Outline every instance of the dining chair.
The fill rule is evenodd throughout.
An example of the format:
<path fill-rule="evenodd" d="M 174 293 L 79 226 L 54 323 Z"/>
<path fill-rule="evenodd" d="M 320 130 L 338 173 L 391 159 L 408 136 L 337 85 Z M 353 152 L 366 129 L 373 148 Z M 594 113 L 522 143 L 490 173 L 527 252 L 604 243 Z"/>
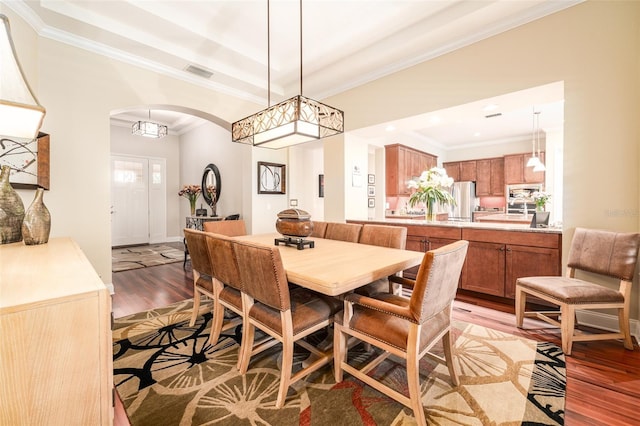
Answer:
<path fill-rule="evenodd" d="M 336 382 L 342 382 L 344 371 L 413 410 L 418 425 L 427 425 L 421 400 L 419 362 L 426 354 L 447 365 L 452 384 L 457 387 L 458 379 L 452 356 L 452 340 L 451 335 L 452 307 L 469 242 L 461 240 L 426 253 L 421 264 L 415 281 L 411 283 L 414 288 L 410 298 L 390 293 L 380 293 L 370 297 L 353 293 L 344 297 L 344 313 L 337 315 L 334 325 L 334 372 Z M 390 355 L 394 355 L 405 360 L 409 396 L 393 389 L 369 373 Z M 350 336 L 381 349 L 382 353 L 359 370 L 348 364 L 347 340 Z M 429 352 L 440 339 L 443 343 L 444 358 Z M 390 279 L 402 282 L 411 280 L 391 275 Z"/>
<path fill-rule="evenodd" d="M 337 240 L 358 243 L 360 233 L 363 225 L 359 224 L 346 223 L 334 222 L 328 222 L 324 238 L 328 239 Z"/>
<path fill-rule="evenodd" d="M 312 237 L 321 238 L 325 238 L 326 229 L 327 227 L 327 222 L 321 221 L 312 221 L 313 226 L 313 230 L 311 236 Z"/>
<path fill-rule="evenodd" d="M 241 280 L 243 284 L 242 298 L 245 315 L 241 349 L 240 373 L 246 374 L 251 357 L 279 342 L 282 343 L 282 360 L 280 381 L 276 404 L 277 409 L 283 406 L 289 386 L 330 362 L 333 357 L 332 351 L 323 352 L 303 339 L 313 333 L 332 324 L 334 315 L 340 308 L 339 302 L 329 297 L 323 297 L 309 290 L 300 287 L 290 290 L 278 247 L 236 240 L 233 246 L 237 257 Z M 316 357 L 306 366 L 292 375 L 294 343 L 298 344 Z M 274 338 L 274 340 L 260 344 L 254 344 L 255 327 Z"/>
<path fill-rule="evenodd" d="M 370 224 L 364 224 L 361 230 L 358 243 L 400 249 L 404 250 L 406 245 L 407 228 L 399 226 L 394 226 Z M 388 278 L 383 278 L 355 290 L 356 293 L 368 296 L 381 292 L 395 292 L 392 283 Z"/>
<path fill-rule="evenodd" d="M 534 317 L 561 328 L 562 351 L 567 355 L 571 355 L 573 341 L 586 341 L 616 339 L 623 339 L 624 347 L 629 350 L 634 350 L 629 321 L 632 283 L 640 246 L 640 233 L 619 233 L 608 231 L 576 228 L 569 253 L 565 277 L 557 276 L 522 277 L 516 280 L 515 306 L 517 327 L 522 328 L 524 317 Z M 604 333 L 584 333 L 576 329 L 577 322 L 576 311 L 587 309 L 617 309 L 619 331 Z M 559 308 L 549 311 L 526 311 L 527 295 L 549 302 Z M 591 277 L 576 278 L 576 271 L 586 272 L 619 280 L 617 289 L 594 283 Z"/>
<path fill-rule="evenodd" d="M 199 313 L 201 302 L 201 295 L 204 295 L 214 300 L 213 270 L 209 256 L 206 240 L 205 233 L 196 229 L 186 228 L 183 230 L 186 243 L 189 248 L 189 254 L 191 259 L 193 280 L 194 287 L 193 292 L 194 296 L 193 309 L 190 321 L 190 326 L 193 326 Z"/>
<path fill-rule="evenodd" d="M 219 234 L 205 233 L 205 237 L 209 258 L 212 266 L 213 288 L 213 322 L 209 342 L 214 347 L 217 343 L 221 332 L 240 325 L 244 314 L 242 307 L 242 300 L 241 293 L 242 287 L 236 257 L 232 245 L 232 238 Z M 224 324 L 225 309 L 229 309 L 237 315 Z M 238 368 L 240 359 L 238 357 Z"/>
<path fill-rule="evenodd" d="M 231 237 L 238 236 L 247 235 L 245 220 L 223 220 L 221 221 L 209 221 L 203 223 L 203 231 L 223 235 Z"/>

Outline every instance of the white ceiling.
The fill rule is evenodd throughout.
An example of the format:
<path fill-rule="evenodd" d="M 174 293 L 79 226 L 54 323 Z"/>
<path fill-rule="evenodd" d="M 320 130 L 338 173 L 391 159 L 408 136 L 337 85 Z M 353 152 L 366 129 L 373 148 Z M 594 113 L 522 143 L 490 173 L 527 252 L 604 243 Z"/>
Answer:
<path fill-rule="evenodd" d="M 300 92 L 300 26 L 298 0 L 270 0 L 270 68 L 267 59 L 267 0 L 96 1 L 62 0 L 0 0 L 32 25 L 40 35 L 252 101 L 267 105 L 267 70 L 270 69 L 271 104 Z M 303 94 L 319 100 L 483 39 L 574 5 L 582 0 L 342 0 L 303 0 Z M 446 146 L 458 140 L 469 142 L 467 132 L 475 132 L 469 118 L 460 111 L 457 126 L 424 126 L 425 121 L 396 123 L 398 130 L 435 140 Z M 525 130 L 522 124 L 507 124 L 517 115 L 513 106 L 500 117 L 490 119 L 505 125 L 494 126 L 493 137 L 506 138 L 509 134 L 530 132 L 533 104 L 518 106 L 521 116 L 528 116 Z M 152 109 L 152 120 L 168 125 L 172 133 L 182 134 L 195 125 L 190 115 Z M 148 117 L 148 110 L 114 116 L 114 123 L 124 125 Z M 190 65 L 214 73 L 206 78 L 185 71 Z M 551 111 L 543 116 L 551 118 Z"/>

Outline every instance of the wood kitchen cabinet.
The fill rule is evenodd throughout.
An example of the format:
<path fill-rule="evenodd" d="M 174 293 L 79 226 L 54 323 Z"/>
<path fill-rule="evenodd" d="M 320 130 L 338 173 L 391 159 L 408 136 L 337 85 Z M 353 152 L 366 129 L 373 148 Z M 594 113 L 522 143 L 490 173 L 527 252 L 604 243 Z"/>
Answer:
<path fill-rule="evenodd" d="M 545 179 L 545 172 L 534 172 L 532 167 L 527 167 L 526 164 L 531 156 L 531 154 L 524 153 L 526 154 L 516 154 L 504 156 L 504 184 L 511 184 L 534 183 L 544 183 Z M 540 152 L 541 161 L 544 162 L 545 158 L 544 152 Z"/>
<path fill-rule="evenodd" d="M 470 160 L 466 161 L 452 162 L 443 163 L 443 166 L 446 171 L 448 176 L 452 178 L 455 182 L 462 181 L 476 181 L 477 179 L 476 165 L 477 161 L 475 160 Z"/>
<path fill-rule="evenodd" d="M 407 182 L 420 176 L 424 171 L 436 166 L 438 157 L 400 144 L 385 145 L 386 191 L 386 196 L 408 196 L 412 193 L 407 186 Z"/>
<path fill-rule="evenodd" d="M 410 250 L 426 252 L 446 245 L 452 243 L 461 239 L 461 232 L 460 228 L 430 226 L 407 226 L 406 250 Z M 415 280 L 419 266 L 417 266 L 403 271 L 403 276 L 410 279 Z"/>
<path fill-rule="evenodd" d="M 0 246 L 0 345 L 2 352 L 0 359 L 0 425 L 42 425 L 49 424 L 72 425 L 111 425 L 113 421 L 113 378 L 111 326 L 111 298 L 108 290 L 76 243 L 68 238 L 53 238 L 47 244 L 27 246 L 21 242 Z"/>
<path fill-rule="evenodd" d="M 503 196 L 505 187 L 504 178 L 504 158 L 490 158 L 490 159 L 476 160 L 476 196 Z"/>
<path fill-rule="evenodd" d="M 465 268 L 462 275 L 461 288 L 467 290 L 508 298 L 515 298 L 515 282 L 518 278 L 526 276 L 561 276 L 561 235 L 553 233 L 516 232 L 512 231 L 473 229 L 462 229 L 462 239 L 470 241 Z"/>

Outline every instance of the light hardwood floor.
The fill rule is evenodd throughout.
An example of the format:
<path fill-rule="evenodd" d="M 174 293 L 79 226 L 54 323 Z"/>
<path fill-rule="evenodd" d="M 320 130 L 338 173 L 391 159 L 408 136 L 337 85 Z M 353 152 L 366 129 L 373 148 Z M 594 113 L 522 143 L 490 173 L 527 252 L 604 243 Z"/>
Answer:
<path fill-rule="evenodd" d="M 572 355 L 566 358 L 567 370 L 567 390 L 565 424 L 570 426 L 577 425 L 638 425 L 637 411 L 640 406 L 640 350 L 636 342 L 633 351 L 624 350 L 621 342 L 616 341 L 574 342 Z M 183 262 L 115 273 L 113 277 L 115 292 L 113 299 L 113 311 L 116 318 L 148 309 L 165 306 L 171 303 L 193 297 L 192 278 L 189 261 L 183 270 Z M 481 325 L 490 328 L 540 341 L 551 341 L 561 346 L 559 331 L 544 324 L 526 318 L 524 330 L 516 328 L 512 304 L 497 299 L 491 300 L 479 299 L 465 293 L 455 303 L 454 318 Z M 124 409 L 117 397 L 114 425 L 129 425 Z M 528 328 L 537 324 L 542 328 Z"/>

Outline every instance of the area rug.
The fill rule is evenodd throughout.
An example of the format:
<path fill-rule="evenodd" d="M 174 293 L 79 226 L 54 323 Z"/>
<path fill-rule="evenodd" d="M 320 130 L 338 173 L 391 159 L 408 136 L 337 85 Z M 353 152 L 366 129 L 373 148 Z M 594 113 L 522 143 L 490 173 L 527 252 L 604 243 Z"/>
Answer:
<path fill-rule="evenodd" d="M 184 260 L 184 251 L 167 245 L 158 244 L 145 245 L 119 248 L 112 249 L 112 272 L 116 272 L 141 268 L 182 261 Z"/>
<path fill-rule="evenodd" d="M 114 328 L 114 380 L 132 425 L 374 425 L 415 425 L 412 411 L 346 374 L 343 382 L 335 384 L 330 365 L 290 387 L 285 406 L 281 410 L 274 407 L 279 381 L 279 345 L 253 358 L 246 376 L 241 376 L 235 368 L 239 345 L 238 329 L 224 335 L 214 348 L 207 343 L 211 322 L 210 305 L 204 305 L 194 327 L 188 325 L 192 301 L 188 300 L 162 309 L 144 312 L 117 319 Z M 455 322 L 455 360 L 460 372 L 460 386 L 452 387 L 446 367 L 425 358 L 421 363 L 422 400 L 428 424 L 436 425 L 563 425 L 566 381 L 564 356 L 558 346 L 533 341 L 472 324 Z M 408 395 L 402 361 L 390 357 L 370 373 Z M 350 364 L 361 364 L 375 355 L 360 345 L 349 351 Z M 302 351 L 295 355 L 294 364 L 300 365 L 308 354 Z"/>

